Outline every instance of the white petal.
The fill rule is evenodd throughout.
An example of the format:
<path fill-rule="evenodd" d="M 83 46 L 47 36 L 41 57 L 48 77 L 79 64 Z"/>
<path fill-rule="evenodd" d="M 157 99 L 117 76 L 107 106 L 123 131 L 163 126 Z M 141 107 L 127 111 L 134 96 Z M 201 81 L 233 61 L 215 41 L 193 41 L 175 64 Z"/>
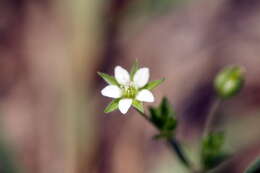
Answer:
<path fill-rule="evenodd" d="M 135 74 L 133 80 L 136 86 L 140 88 L 144 86 L 148 83 L 149 77 L 149 68 L 140 68 Z"/>
<path fill-rule="evenodd" d="M 141 90 L 138 94 L 137 93 L 136 99 L 140 101 L 149 102 L 154 102 L 154 97 L 152 93 L 148 90 L 146 89 Z"/>
<path fill-rule="evenodd" d="M 127 70 L 126 70 L 120 66 L 116 66 L 114 71 L 115 75 L 115 77 L 118 83 L 124 85 L 128 84 L 130 81 L 130 76 Z"/>
<path fill-rule="evenodd" d="M 110 85 L 106 86 L 103 90 L 102 88 L 101 94 L 104 96 L 114 98 L 120 98 L 122 96 L 122 92 L 120 88 L 118 86 L 114 85 Z"/>
<path fill-rule="evenodd" d="M 130 107 L 132 103 L 132 99 L 121 99 L 119 102 L 119 103 L 118 107 L 119 105 L 119 109 L 122 114 L 126 114 Z"/>

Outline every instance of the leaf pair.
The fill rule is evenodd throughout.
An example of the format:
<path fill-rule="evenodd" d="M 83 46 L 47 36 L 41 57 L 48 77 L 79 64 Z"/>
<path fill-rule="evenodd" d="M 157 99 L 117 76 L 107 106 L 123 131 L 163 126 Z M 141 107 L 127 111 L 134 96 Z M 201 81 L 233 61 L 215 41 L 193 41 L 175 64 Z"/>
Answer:
<path fill-rule="evenodd" d="M 177 119 L 175 118 L 175 114 L 167 98 L 163 98 L 163 99 L 159 107 L 151 107 L 150 110 L 150 121 L 160 130 L 160 134 L 155 136 L 155 138 L 162 138 L 167 137 L 165 138 L 170 138 L 172 137 L 177 126 Z"/>
<path fill-rule="evenodd" d="M 202 143 L 201 154 L 201 160 L 205 170 L 207 170 L 211 169 L 215 167 L 225 160 L 228 156 L 228 154 L 227 153 L 223 151 L 223 147 L 225 139 L 224 133 L 222 132 L 213 132 L 211 133 L 203 139 Z"/>

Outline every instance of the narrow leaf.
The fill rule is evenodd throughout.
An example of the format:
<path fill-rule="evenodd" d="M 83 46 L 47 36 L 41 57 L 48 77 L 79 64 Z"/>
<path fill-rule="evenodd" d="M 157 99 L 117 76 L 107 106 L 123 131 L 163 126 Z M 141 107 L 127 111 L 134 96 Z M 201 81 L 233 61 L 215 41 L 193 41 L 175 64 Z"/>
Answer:
<path fill-rule="evenodd" d="M 130 74 L 131 80 L 133 80 L 134 75 L 138 69 L 139 67 L 138 61 L 136 59 L 131 69 Z"/>
<path fill-rule="evenodd" d="M 117 109 L 118 109 L 118 104 L 120 99 L 116 99 L 112 101 L 111 101 L 109 105 L 106 107 L 104 111 L 105 113 L 109 113 Z"/>
<path fill-rule="evenodd" d="M 160 109 L 162 117 L 166 117 L 173 116 L 174 112 L 171 105 L 166 97 L 164 97 L 161 102 L 160 107 Z"/>
<path fill-rule="evenodd" d="M 132 104 L 136 109 L 143 113 L 144 113 L 144 110 L 143 105 L 140 101 L 136 100 L 134 100 Z"/>
<path fill-rule="evenodd" d="M 164 125 L 164 122 L 161 117 L 160 111 L 159 109 L 154 107 L 150 107 L 149 109 L 151 117 L 150 115 L 151 122 L 157 127 L 157 128 L 162 129 Z"/>
<path fill-rule="evenodd" d="M 254 162 L 254 163 L 249 166 L 246 170 L 245 173 L 259 173 L 260 171 L 260 157 L 255 161 Z"/>
<path fill-rule="evenodd" d="M 156 87 L 162 83 L 162 81 L 163 83 L 165 79 L 163 77 L 163 79 L 152 81 L 147 84 L 146 85 L 144 88 L 150 90 L 154 89 Z"/>
<path fill-rule="evenodd" d="M 114 77 L 109 75 L 105 73 L 98 72 L 98 75 L 104 79 L 108 84 L 113 85 L 118 85 L 118 83 Z"/>
<path fill-rule="evenodd" d="M 177 122 L 176 118 L 172 117 L 168 117 L 167 120 L 164 125 L 163 129 L 167 131 L 174 131 L 175 130 L 177 126 Z"/>

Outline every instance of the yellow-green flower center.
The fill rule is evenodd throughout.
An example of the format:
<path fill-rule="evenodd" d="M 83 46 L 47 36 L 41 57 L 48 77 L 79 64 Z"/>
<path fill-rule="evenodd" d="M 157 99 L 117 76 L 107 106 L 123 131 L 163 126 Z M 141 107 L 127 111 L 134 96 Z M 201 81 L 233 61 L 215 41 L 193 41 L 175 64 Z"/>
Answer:
<path fill-rule="evenodd" d="M 121 86 L 123 93 L 123 97 L 126 98 L 135 98 L 136 95 L 138 91 L 134 86 Z"/>

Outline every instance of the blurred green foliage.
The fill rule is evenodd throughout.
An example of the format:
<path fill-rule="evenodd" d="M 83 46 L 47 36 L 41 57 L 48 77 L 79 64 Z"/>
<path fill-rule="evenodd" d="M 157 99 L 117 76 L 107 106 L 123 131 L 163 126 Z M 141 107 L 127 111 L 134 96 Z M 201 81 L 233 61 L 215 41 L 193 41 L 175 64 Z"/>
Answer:
<path fill-rule="evenodd" d="M 177 120 L 175 116 L 175 113 L 172 108 L 167 98 L 165 97 L 164 97 L 161 103 L 157 108 L 155 107 L 150 107 L 150 121 L 160 130 L 160 134 L 155 136 L 157 137 L 155 138 L 162 138 L 160 137 L 171 138 L 174 134 L 175 130 L 177 126 Z"/>
<path fill-rule="evenodd" d="M 245 173 L 259 173 L 260 171 L 260 157 L 256 159 L 256 162 L 255 160 L 253 164 L 249 166 L 250 167 L 246 169 Z"/>
<path fill-rule="evenodd" d="M 223 161 L 228 157 L 227 153 L 223 151 L 223 146 L 225 141 L 225 137 L 223 132 L 211 132 L 208 136 L 204 137 L 204 138 L 202 141 L 201 155 L 201 159 L 202 165 L 204 170 L 208 170 L 213 168 L 220 164 Z"/>
<path fill-rule="evenodd" d="M 3 173 L 18 173 L 18 172 L 17 166 L 14 160 L 13 154 L 9 147 L 5 144 L 6 143 L 1 140 L 3 139 L 0 139 L 0 172 Z"/>

